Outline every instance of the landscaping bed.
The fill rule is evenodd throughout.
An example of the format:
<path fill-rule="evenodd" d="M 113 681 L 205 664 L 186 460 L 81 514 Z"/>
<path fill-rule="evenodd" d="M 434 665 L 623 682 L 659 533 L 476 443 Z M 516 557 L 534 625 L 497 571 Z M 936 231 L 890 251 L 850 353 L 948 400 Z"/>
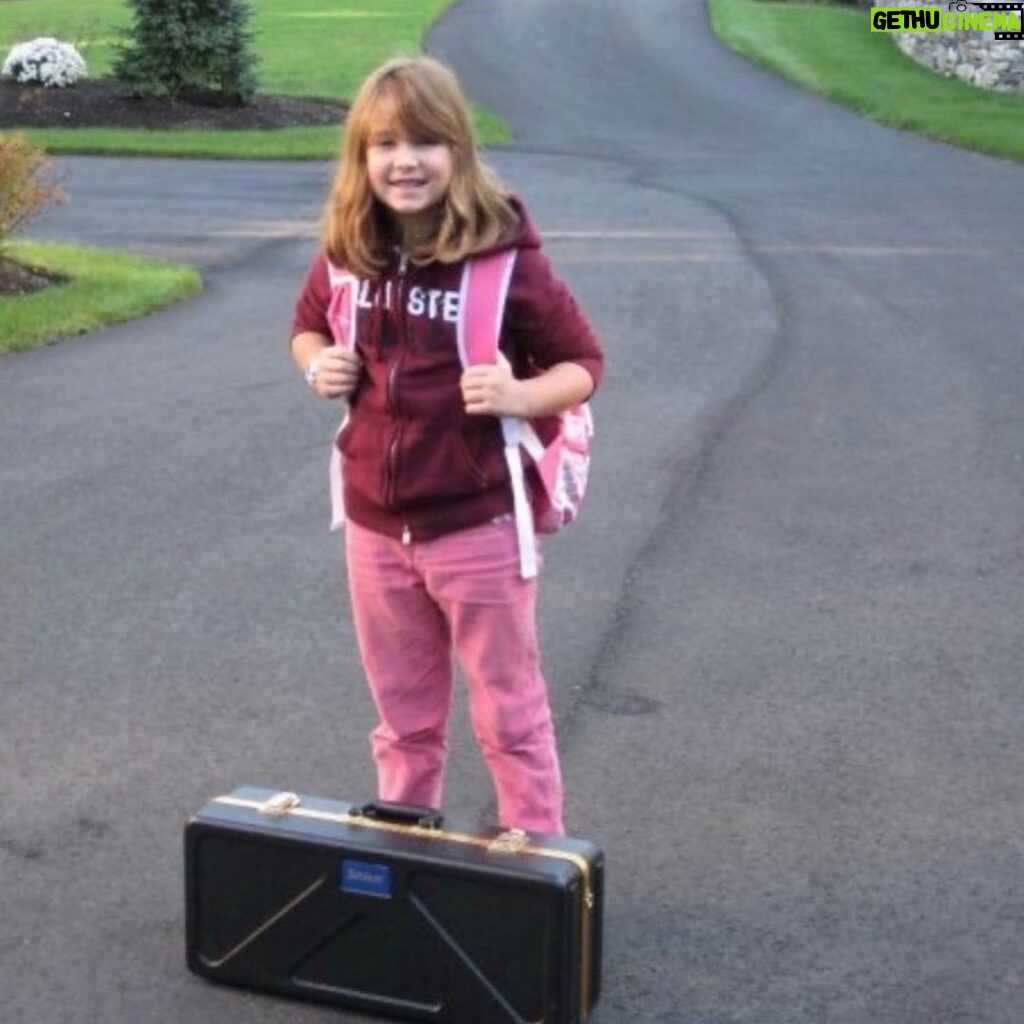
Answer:
<path fill-rule="evenodd" d="M 61 283 L 67 279 L 61 275 L 47 271 L 42 268 L 30 266 L 0 256 L 0 295 L 16 296 L 27 295 L 45 288 L 51 285 Z"/>
<path fill-rule="evenodd" d="M 171 100 L 163 98 L 141 99 L 126 95 L 123 86 L 108 77 L 82 81 L 66 89 L 21 84 L 9 79 L 0 79 L 0 129 L 102 127 L 160 129 L 255 129 L 341 125 L 347 106 L 336 100 L 321 100 L 258 94 L 249 105 L 225 106 L 206 96 L 186 96 Z"/>

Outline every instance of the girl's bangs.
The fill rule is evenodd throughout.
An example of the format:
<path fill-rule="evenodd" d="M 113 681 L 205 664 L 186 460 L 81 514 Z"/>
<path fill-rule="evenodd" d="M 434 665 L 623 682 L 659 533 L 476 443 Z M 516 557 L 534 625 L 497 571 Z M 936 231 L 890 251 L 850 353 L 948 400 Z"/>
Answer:
<path fill-rule="evenodd" d="M 443 142 L 453 147 L 461 143 L 457 120 L 453 118 L 443 102 L 443 97 L 430 95 L 426 89 L 417 87 L 417 83 L 393 74 L 381 81 L 376 95 L 369 106 L 363 127 L 364 140 L 374 131 L 397 128 L 411 138 Z"/>

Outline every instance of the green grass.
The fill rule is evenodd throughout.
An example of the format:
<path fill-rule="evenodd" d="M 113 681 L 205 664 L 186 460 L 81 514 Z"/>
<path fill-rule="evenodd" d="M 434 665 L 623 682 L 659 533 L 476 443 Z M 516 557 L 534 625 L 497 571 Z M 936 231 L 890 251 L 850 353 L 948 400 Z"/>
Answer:
<path fill-rule="evenodd" d="M 19 134 L 52 153 L 72 154 L 158 156 L 221 159 L 322 159 L 336 156 L 340 141 L 340 127 L 303 127 L 284 129 L 217 131 L 199 129 L 170 131 L 89 128 L 67 129 L 18 129 Z"/>
<path fill-rule="evenodd" d="M 25 296 L 0 296 L 0 353 L 37 347 L 105 325 L 132 319 L 154 311 L 201 289 L 201 277 L 194 268 L 147 259 L 131 254 L 53 243 L 21 240 L 5 244 L 3 254 L 20 262 L 59 273 L 71 278 L 68 282 Z"/>
<path fill-rule="evenodd" d="M 807 88 L 879 121 L 967 148 L 1024 162 L 1024 95 L 994 94 L 940 75 L 918 65 L 899 50 L 887 34 L 870 32 L 867 10 L 821 4 L 776 3 L 763 0 L 708 0 L 712 28 L 725 44 L 743 56 Z"/>
<path fill-rule="evenodd" d="M 260 62 L 261 92 L 348 101 L 367 72 L 391 56 L 419 54 L 423 35 L 453 0 L 252 0 L 254 48 Z M 54 153 L 127 153 L 224 158 L 330 158 L 337 153 L 339 130 L 331 127 L 255 131 L 133 131 L 121 129 L 24 129 L 26 137 Z M 33 0 L 22 3 L 0 3 L 0 50 L 4 55 L 14 43 L 46 34 L 74 44 L 83 55 L 94 78 L 108 73 L 115 43 L 131 19 L 125 0 Z M 493 113 L 473 107 L 480 141 L 488 146 L 508 140 L 507 125 Z"/>

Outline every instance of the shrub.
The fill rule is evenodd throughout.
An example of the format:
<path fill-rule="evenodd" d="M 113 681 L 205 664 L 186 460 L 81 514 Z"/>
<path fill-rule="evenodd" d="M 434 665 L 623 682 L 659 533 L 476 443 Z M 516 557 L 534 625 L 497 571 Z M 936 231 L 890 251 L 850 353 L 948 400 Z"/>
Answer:
<path fill-rule="evenodd" d="M 57 182 L 52 179 L 52 164 L 44 152 L 19 136 L 0 136 L 0 247 L 10 233 L 25 226 L 46 206 L 63 202 L 65 197 Z"/>
<path fill-rule="evenodd" d="M 135 19 L 125 42 L 115 47 L 113 73 L 136 96 L 166 96 L 173 99 L 183 94 L 230 104 L 243 104 L 252 98 L 257 88 L 256 60 L 250 50 L 251 34 L 247 27 L 250 11 L 248 0 L 128 0 Z"/>
<path fill-rule="evenodd" d="M 46 86 L 66 87 L 87 76 L 87 68 L 85 62 L 74 46 L 49 37 L 43 37 L 16 45 L 12 48 L 3 65 L 2 74 L 15 77 L 19 83 L 34 83 Z"/>

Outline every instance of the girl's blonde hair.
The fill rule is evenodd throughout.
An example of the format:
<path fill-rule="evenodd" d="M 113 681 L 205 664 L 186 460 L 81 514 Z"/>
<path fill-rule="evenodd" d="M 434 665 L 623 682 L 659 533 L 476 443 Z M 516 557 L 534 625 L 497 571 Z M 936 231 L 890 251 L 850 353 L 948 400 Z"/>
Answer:
<path fill-rule="evenodd" d="M 509 201 L 507 189 L 478 156 L 466 101 L 455 75 L 441 63 L 429 58 L 399 58 L 382 65 L 364 81 L 348 113 L 339 163 L 325 213 L 322 241 L 330 261 L 364 277 L 377 277 L 387 264 L 390 249 L 398 239 L 386 209 L 371 191 L 367 170 L 367 143 L 371 130 L 379 127 L 382 116 L 413 138 L 445 142 L 451 150 L 453 166 L 451 185 L 440 207 L 436 234 L 408 253 L 414 263 L 455 262 L 508 240 L 519 225 L 519 217 Z"/>

